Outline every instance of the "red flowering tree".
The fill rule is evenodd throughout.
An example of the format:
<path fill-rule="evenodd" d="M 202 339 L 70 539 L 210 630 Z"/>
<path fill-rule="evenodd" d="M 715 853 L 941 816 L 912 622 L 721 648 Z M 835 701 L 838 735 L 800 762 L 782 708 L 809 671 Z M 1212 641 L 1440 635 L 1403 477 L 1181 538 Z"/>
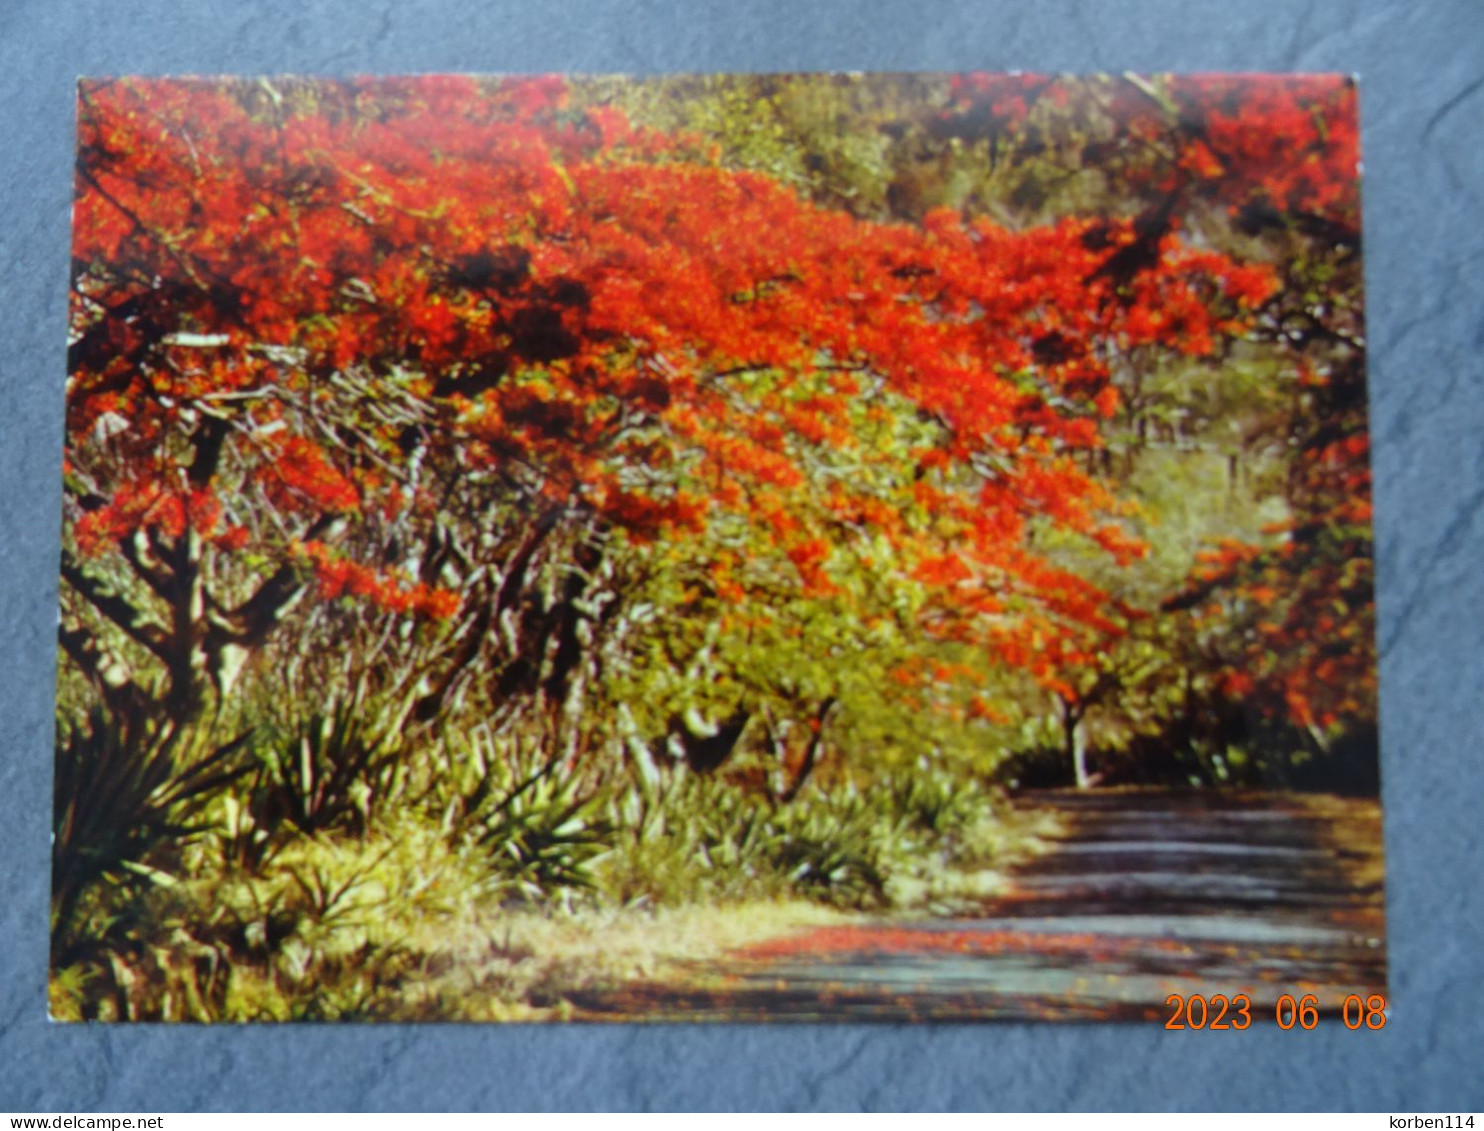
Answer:
<path fill-rule="evenodd" d="M 1235 228 L 1277 247 L 1285 284 L 1257 318 L 1253 332 L 1281 357 L 1290 398 L 1278 431 L 1293 453 L 1284 490 L 1291 517 L 1272 528 L 1267 544 L 1224 543 L 1207 554 L 1184 592 L 1166 603 L 1167 610 L 1189 609 L 1222 666 L 1221 684 L 1228 695 L 1269 703 L 1268 713 L 1306 729 L 1321 752 L 1344 731 L 1375 725 L 1376 669 L 1369 456 L 1361 301 L 1358 124 L 1355 86 L 1348 80 L 1332 77 L 1273 82 L 1255 99 L 1232 80 L 1187 80 L 1170 84 L 1162 116 L 1165 133 L 1182 145 L 1191 188 L 1224 208 Z"/>
<path fill-rule="evenodd" d="M 422 723 L 471 705 L 487 716 L 522 709 L 545 721 L 547 738 L 575 757 L 584 738 L 584 703 L 635 661 L 663 591 L 669 621 L 823 606 L 858 624 L 905 616 L 907 635 L 971 644 L 1054 681 L 1053 659 L 1090 630 L 1118 631 L 1104 591 L 1034 552 L 1032 529 L 1050 525 L 1126 561 L 1140 552 L 1118 521 L 1121 504 L 1089 468 L 1119 401 L 1110 359 L 1143 346 L 1202 356 L 1250 321 L 1273 291 L 1273 275 L 1134 221 L 1071 219 L 1018 232 L 942 209 L 915 223 L 871 223 L 809 203 L 770 177 L 720 168 L 608 108 L 573 109 L 557 80 L 410 79 L 324 83 L 125 81 L 83 84 L 72 295 L 62 645 L 76 672 L 108 700 L 155 703 L 177 722 L 226 703 L 264 649 L 336 645 L 385 662 L 379 686 Z M 824 718 L 827 690 L 797 708 L 802 718 Z"/>
<path fill-rule="evenodd" d="M 1163 243 L 1177 231 L 1272 267 L 1279 282 L 1239 337 L 1247 343 L 1235 363 L 1259 359 L 1271 376 L 1244 408 L 1243 449 L 1276 452 L 1287 469 L 1280 493 L 1289 517 L 1270 526 L 1263 541 L 1226 539 L 1204 551 L 1186 583 L 1159 603 L 1163 611 L 1186 614 L 1188 647 L 1177 650 L 1186 705 L 1206 694 L 1255 708 L 1245 714 L 1305 730 L 1321 752 L 1346 731 L 1362 735 L 1375 719 L 1375 647 L 1360 266 L 1358 116 L 1354 83 L 1340 76 L 1271 77 L 1257 83 L 1235 76 L 1064 78 L 970 75 L 952 79 L 950 99 L 926 128 L 987 153 L 989 168 L 1016 169 L 1018 199 L 1032 211 L 1070 208 L 1090 183 L 1131 218 L 1134 235 L 1099 271 L 1129 289 L 1159 261 Z M 1108 652 L 1095 648 L 1096 662 L 1082 670 L 1063 664 L 1063 720 L 1080 716 L 1090 695 L 1110 701 L 1119 695 Z M 1151 403 L 1137 363 L 1114 372 L 1129 414 L 1113 423 L 1133 434 L 1119 444 L 1130 451 L 1144 443 Z M 1171 417 L 1188 422 L 1203 406 L 1187 400 L 1164 407 Z M 1176 739 L 1193 724 L 1185 717 L 1164 737 Z M 1218 346 L 1217 356 L 1230 356 L 1231 340 Z"/>

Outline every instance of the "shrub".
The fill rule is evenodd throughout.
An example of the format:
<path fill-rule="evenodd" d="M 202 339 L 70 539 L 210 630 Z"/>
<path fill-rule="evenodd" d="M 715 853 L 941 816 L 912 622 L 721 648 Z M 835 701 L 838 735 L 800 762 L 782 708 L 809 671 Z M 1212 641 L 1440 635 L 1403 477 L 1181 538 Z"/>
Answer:
<path fill-rule="evenodd" d="M 359 694 L 331 699 L 324 709 L 287 728 L 289 737 L 267 745 L 262 753 L 264 768 L 251 794 L 252 817 L 260 825 L 271 829 L 286 820 L 307 834 L 340 827 L 364 834 L 375 808 L 397 798 L 409 770 L 400 739 L 401 717 L 387 709 L 376 710 Z"/>
<path fill-rule="evenodd" d="M 167 882 L 171 878 L 149 863 L 161 848 L 178 849 L 183 841 L 204 831 L 200 818 L 222 788 L 251 769 L 243 754 L 247 733 L 213 747 L 202 732 L 179 727 L 141 705 L 129 710 L 94 709 L 85 724 L 62 725 L 58 736 L 54 790 L 52 904 L 53 943 L 69 939 L 78 904 L 88 887 L 104 877 L 120 880 L 136 878 Z"/>
<path fill-rule="evenodd" d="M 553 897 L 568 902 L 575 891 L 591 891 L 595 886 L 594 866 L 611 847 L 612 826 L 603 816 L 605 795 L 560 758 L 540 757 L 537 744 L 525 745 L 513 738 L 501 745 L 487 731 L 454 741 L 462 758 L 454 775 L 453 795 L 444 810 L 444 825 L 454 840 L 476 843 L 484 852 L 489 869 L 484 888 L 498 895 L 533 901 Z"/>

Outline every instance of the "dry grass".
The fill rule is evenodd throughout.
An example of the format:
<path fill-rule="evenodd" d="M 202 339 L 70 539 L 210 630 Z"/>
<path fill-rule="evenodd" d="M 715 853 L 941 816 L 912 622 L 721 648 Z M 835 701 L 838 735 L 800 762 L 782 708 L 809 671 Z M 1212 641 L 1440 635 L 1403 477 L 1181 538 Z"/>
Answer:
<path fill-rule="evenodd" d="M 720 960 L 730 951 L 795 932 L 860 921 L 861 916 L 797 899 L 725 906 L 577 911 L 570 914 L 511 909 L 486 912 L 464 926 L 456 937 L 443 937 L 428 989 L 452 1016 L 462 1019 L 539 1020 L 567 1016 L 567 995 L 660 978 L 677 967 Z"/>

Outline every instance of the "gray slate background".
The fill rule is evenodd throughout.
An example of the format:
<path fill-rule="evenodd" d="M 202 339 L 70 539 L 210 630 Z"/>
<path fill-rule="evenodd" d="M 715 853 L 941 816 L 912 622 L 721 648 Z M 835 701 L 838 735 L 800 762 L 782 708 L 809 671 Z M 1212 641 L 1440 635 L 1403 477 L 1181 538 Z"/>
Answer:
<path fill-rule="evenodd" d="M 1149 0 L 896 0 L 874 3 L 839 0 L 489 0 L 192 0 L 0 0 L 0 631 L 0 1111 L 625 1108 L 1340 1109 L 1451 1111 L 1484 1108 L 1484 892 L 1480 829 L 1484 574 L 1484 132 L 1484 3 L 1479 0 Z M 108 73 L 785 70 L 789 69 L 1015 69 L 1051 70 L 1329 70 L 1361 73 L 1381 632 L 1384 772 L 1392 971 L 1390 1024 L 1379 1034 L 1323 1025 L 1315 1032 L 1167 1033 L 1158 1026 L 774 1026 L 126 1028 L 52 1026 L 45 1018 L 48 818 L 73 78 Z"/>

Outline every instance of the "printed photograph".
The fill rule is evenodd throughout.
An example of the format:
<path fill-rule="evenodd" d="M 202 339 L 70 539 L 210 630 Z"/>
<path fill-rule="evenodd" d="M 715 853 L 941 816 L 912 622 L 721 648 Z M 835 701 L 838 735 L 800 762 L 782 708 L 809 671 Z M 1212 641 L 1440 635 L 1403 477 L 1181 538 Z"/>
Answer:
<path fill-rule="evenodd" d="M 1134 1021 L 1191 1029 L 1384 1021 L 1386 974 L 1356 85 L 1348 77 L 1011 74 L 106 78 L 79 82 L 66 402 L 50 958 L 50 1012 L 57 1021 Z"/>

